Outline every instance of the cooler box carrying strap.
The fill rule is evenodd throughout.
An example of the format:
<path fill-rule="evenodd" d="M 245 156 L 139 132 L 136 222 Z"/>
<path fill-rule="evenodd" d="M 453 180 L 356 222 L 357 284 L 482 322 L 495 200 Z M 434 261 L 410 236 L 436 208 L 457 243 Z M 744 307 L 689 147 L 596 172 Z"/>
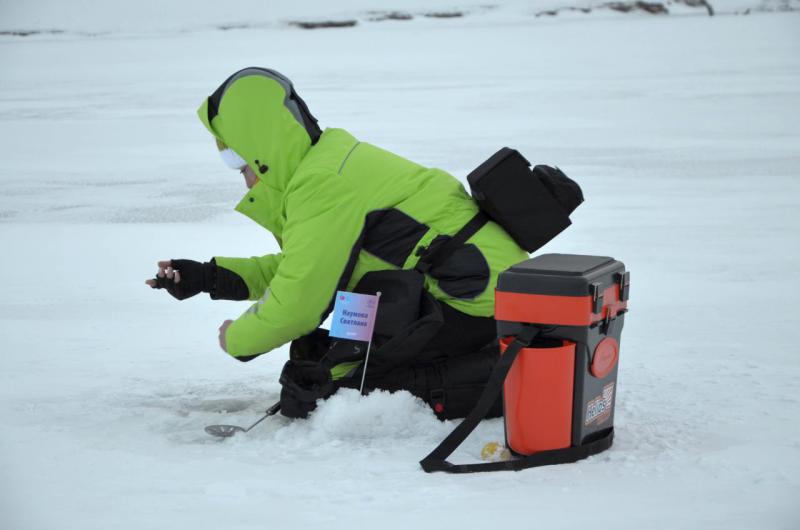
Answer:
<path fill-rule="evenodd" d="M 578 446 L 539 452 L 522 458 L 507 461 L 469 464 L 453 464 L 446 460 L 464 441 L 486 415 L 502 388 L 507 375 L 519 352 L 530 344 L 540 332 L 538 328 L 526 325 L 505 351 L 493 370 L 486 386 L 476 406 L 458 426 L 428 455 L 419 462 L 425 472 L 444 471 L 450 473 L 466 473 L 490 471 L 511 470 L 516 471 L 533 467 L 574 462 L 580 460 L 609 448 L 613 441 L 613 429 L 597 440 Z"/>

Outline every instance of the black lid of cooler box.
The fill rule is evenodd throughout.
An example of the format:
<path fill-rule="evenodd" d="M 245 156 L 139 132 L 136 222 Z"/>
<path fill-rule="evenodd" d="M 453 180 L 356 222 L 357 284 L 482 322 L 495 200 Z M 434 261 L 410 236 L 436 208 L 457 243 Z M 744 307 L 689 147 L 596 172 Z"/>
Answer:
<path fill-rule="evenodd" d="M 510 270 L 516 272 L 525 273 L 548 274 L 575 276 L 584 276 L 605 265 L 615 261 L 612 257 L 566 254 L 545 254 L 527 260 L 512 266 Z"/>
<path fill-rule="evenodd" d="M 614 273 L 624 271 L 624 265 L 611 257 L 567 254 L 545 254 L 524 261 L 514 265 L 498 276 L 497 291 L 536 294 L 571 296 L 585 296 L 590 293 L 590 284 L 599 283 L 605 286 L 615 282 Z"/>

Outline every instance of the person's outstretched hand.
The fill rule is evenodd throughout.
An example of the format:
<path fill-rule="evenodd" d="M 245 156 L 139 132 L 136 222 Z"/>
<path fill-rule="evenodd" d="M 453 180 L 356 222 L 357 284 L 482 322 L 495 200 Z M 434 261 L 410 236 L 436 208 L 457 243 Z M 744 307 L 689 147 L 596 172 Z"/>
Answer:
<path fill-rule="evenodd" d="M 155 278 L 146 280 L 145 283 L 153 289 L 166 289 L 175 299 L 184 300 L 204 291 L 209 292 L 212 272 L 209 264 L 185 259 L 158 261 L 158 271 Z"/>
<path fill-rule="evenodd" d="M 227 347 L 225 334 L 227 329 L 233 322 L 233 320 L 225 320 L 222 324 L 219 329 L 219 344 L 223 351 L 227 352 Z"/>

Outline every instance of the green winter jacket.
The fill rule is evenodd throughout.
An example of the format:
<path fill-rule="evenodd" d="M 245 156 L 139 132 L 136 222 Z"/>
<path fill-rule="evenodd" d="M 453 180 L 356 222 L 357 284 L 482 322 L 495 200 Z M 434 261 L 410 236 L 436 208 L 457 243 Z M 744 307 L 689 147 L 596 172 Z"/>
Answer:
<path fill-rule="evenodd" d="M 418 248 L 427 247 L 436 237 L 455 234 L 479 209 L 458 180 L 442 170 L 424 167 L 367 143 L 361 142 L 343 129 L 327 128 L 313 145 L 305 105 L 297 98 L 289 81 L 271 70 L 250 68 L 233 75 L 197 111 L 207 130 L 241 156 L 261 178 L 235 208 L 274 234 L 282 252 L 251 258 L 216 257 L 216 264 L 237 274 L 246 282 L 253 305 L 228 328 L 226 335 L 228 353 L 239 360 L 248 360 L 313 331 L 331 312 L 336 290 L 352 290 L 365 273 L 378 270 L 415 268 Z M 498 273 L 529 256 L 496 224 L 490 221 L 448 259 L 426 273 L 425 286 L 437 299 L 465 313 L 477 316 L 493 316 L 495 287 Z"/>

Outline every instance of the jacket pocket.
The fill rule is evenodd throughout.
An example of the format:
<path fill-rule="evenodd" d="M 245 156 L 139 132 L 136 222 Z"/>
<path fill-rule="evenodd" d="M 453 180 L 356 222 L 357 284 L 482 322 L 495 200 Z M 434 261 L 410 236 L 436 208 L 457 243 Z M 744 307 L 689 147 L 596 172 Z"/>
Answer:
<path fill-rule="evenodd" d="M 487 261 L 481 251 L 473 244 L 465 244 L 460 247 L 443 262 L 429 269 L 428 274 L 437 281 L 437 285 L 444 293 L 453 298 L 462 299 L 472 299 L 484 292 L 488 286 L 490 278 L 490 269 Z M 431 244 L 429 251 L 433 251 L 437 246 L 445 243 L 451 237 L 442 235 L 437 237 Z"/>

